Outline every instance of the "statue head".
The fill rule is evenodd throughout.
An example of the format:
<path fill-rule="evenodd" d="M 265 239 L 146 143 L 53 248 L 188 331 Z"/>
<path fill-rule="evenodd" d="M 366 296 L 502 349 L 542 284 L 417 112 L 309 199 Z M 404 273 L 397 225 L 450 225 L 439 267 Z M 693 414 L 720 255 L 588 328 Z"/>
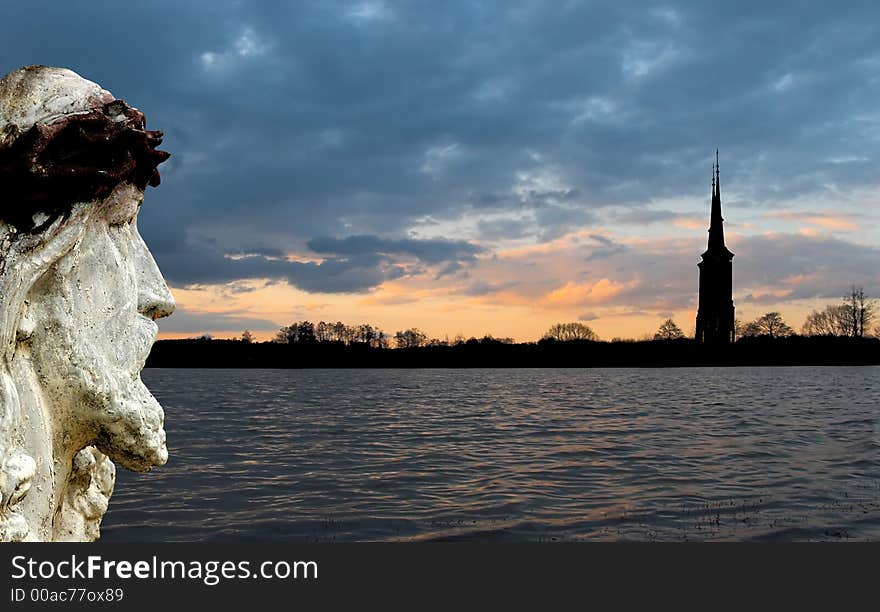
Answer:
<path fill-rule="evenodd" d="M 163 410 L 141 381 L 140 374 L 157 333 L 155 320 L 173 312 L 174 301 L 136 226 L 146 187 L 159 185 L 158 166 L 169 154 L 156 150 L 163 134 L 146 130 L 144 115 L 95 84 L 66 69 L 37 66 L 16 70 L 0 80 L 0 540 L 95 540 L 115 480 L 114 461 L 129 470 L 146 471 L 167 461 Z"/>

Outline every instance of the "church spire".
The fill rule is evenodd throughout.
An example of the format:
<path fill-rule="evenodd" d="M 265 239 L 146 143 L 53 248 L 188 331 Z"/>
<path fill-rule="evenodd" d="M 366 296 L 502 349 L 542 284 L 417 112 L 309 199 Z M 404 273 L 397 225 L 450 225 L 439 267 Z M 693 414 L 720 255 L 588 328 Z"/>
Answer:
<path fill-rule="evenodd" d="M 712 194 L 712 198 L 714 202 L 714 200 L 716 193 L 715 172 L 715 165 L 713 162 L 711 174 Z"/>
<path fill-rule="evenodd" d="M 699 282 L 699 302 L 696 320 L 695 335 L 698 342 L 719 346 L 732 343 L 735 339 L 735 308 L 733 302 L 733 279 L 732 262 L 734 254 L 725 247 L 721 209 L 720 166 L 719 153 L 716 148 L 716 158 L 712 165 L 712 178 L 711 217 L 708 240 L 708 248 L 701 256 L 701 260 L 698 265 L 700 271 Z"/>
<path fill-rule="evenodd" d="M 715 252 L 726 251 L 723 229 L 723 219 L 721 213 L 720 178 L 720 167 L 718 150 L 716 148 L 716 161 L 714 165 L 713 182 L 713 189 L 711 205 L 711 215 L 708 246 L 710 252 Z"/>

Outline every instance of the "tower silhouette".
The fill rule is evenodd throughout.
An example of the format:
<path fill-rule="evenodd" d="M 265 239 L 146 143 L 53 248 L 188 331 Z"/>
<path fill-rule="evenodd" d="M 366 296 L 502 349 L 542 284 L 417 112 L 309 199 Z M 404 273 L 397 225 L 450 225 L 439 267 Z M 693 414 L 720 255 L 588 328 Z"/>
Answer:
<path fill-rule="evenodd" d="M 729 344 L 735 340 L 734 307 L 732 296 L 732 261 L 734 254 L 725 247 L 721 209 L 720 182 L 720 166 L 716 149 L 716 160 L 712 170 L 712 188 L 711 215 L 707 250 L 701 255 L 702 261 L 698 263 L 699 271 L 699 302 L 696 323 L 696 341 L 707 344 Z"/>

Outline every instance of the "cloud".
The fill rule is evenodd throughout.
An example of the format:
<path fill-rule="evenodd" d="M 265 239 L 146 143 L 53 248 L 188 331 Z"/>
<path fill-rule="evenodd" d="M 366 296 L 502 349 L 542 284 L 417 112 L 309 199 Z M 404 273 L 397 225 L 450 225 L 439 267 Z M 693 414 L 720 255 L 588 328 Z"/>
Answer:
<path fill-rule="evenodd" d="M 694 225 L 700 226 L 708 224 L 708 218 L 699 217 L 692 212 L 686 213 L 663 209 L 632 208 L 628 210 L 620 211 L 608 215 L 609 221 L 623 225 L 637 225 L 672 224 L 690 228 Z"/>
<path fill-rule="evenodd" d="M 268 319 L 245 316 L 236 312 L 206 312 L 192 311 L 178 306 L 175 311 L 170 317 L 161 319 L 158 322 L 161 332 L 167 333 L 240 332 L 247 329 L 254 331 L 265 331 L 276 330 L 282 326 Z"/>
<path fill-rule="evenodd" d="M 349 18 L 357 22 L 368 22 L 376 20 L 387 20 L 393 18 L 393 14 L 384 1 L 376 0 L 371 1 L 360 2 L 353 5 L 346 11 L 345 15 Z"/>
<path fill-rule="evenodd" d="M 737 228 L 735 282 L 753 296 L 788 277 L 792 296 L 832 294 L 839 283 L 876 281 L 866 264 L 880 238 L 876 220 L 852 216 L 852 209 L 868 211 L 875 201 L 858 197 L 876 187 L 880 117 L 876 107 L 878 54 L 872 42 L 880 8 L 875 2 L 849 2 L 846 9 L 819 2 L 775 6 L 674 0 L 652 10 L 633 0 L 615 3 L 451 2 L 180 3 L 164 0 L 107 11 L 97 4 L 10 0 L 3 8 L 11 24 L 0 41 L 0 73 L 33 63 L 69 66 L 144 110 L 151 128 L 164 130 L 172 159 L 162 166 L 163 184 L 149 192 L 138 223 L 165 275 L 180 285 L 222 283 L 265 277 L 314 292 L 368 292 L 395 278 L 458 291 L 465 273 L 492 286 L 514 279 L 478 277 L 478 269 L 493 269 L 492 252 L 509 253 L 521 278 L 515 290 L 531 302 L 569 282 L 580 288 L 604 278 L 624 286 L 607 304 L 627 302 L 664 312 L 693 305 L 696 258 L 704 245 L 712 149 L 720 147 L 725 215 Z M 757 216 L 782 209 L 795 217 L 771 217 L 780 244 L 769 242 Z M 600 233 L 614 245 L 584 237 L 575 250 L 561 250 L 563 235 Z M 430 219 L 439 230 L 421 243 L 410 233 Z M 311 244 L 315 258 L 290 262 L 282 255 L 307 253 Z M 825 232 L 846 233 L 850 241 L 830 242 Z M 814 235 L 798 235 L 789 223 L 810 227 Z M 849 210 L 835 210 L 830 199 L 849 202 Z"/>
<path fill-rule="evenodd" d="M 825 229 L 837 231 L 854 231 L 860 228 L 859 219 L 856 215 L 843 213 L 802 210 L 791 210 L 787 211 L 776 211 L 768 213 L 766 217 L 781 219 L 788 221 L 805 223 L 814 225 Z"/>
<path fill-rule="evenodd" d="M 602 278 L 595 282 L 577 283 L 570 281 L 548 293 L 542 301 L 549 307 L 569 307 L 590 304 L 600 304 L 607 303 L 627 288 L 627 284 L 606 278 Z M 631 286 L 637 284 L 637 280 L 628 284 Z"/>
<path fill-rule="evenodd" d="M 413 258 L 427 265 L 444 265 L 439 274 L 450 274 L 458 269 L 450 266 L 460 266 L 474 261 L 483 248 L 464 241 L 402 239 L 391 240 L 369 235 L 356 235 L 342 239 L 323 237 L 308 241 L 308 248 L 321 257 L 313 261 L 301 261 L 286 259 L 277 250 L 246 248 L 242 252 L 231 254 L 224 253 L 214 244 L 189 245 L 184 251 L 157 254 L 157 260 L 163 273 L 172 284 L 180 286 L 233 283 L 243 279 L 266 279 L 283 280 L 304 291 L 326 293 L 347 293 L 368 291 L 384 282 L 422 271 L 417 267 L 409 270 L 400 263 L 407 258 Z"/>
<path fill-rule="evenodd" d="M 592 248 L 586 258 L 587 261 L 611 258 L 622 253 L 627 250 L 627 246 L 605 236 L 598 234 L 590 234 L 589 239 L 600 246 Z"/>
<path fill-rule="evenodd" d="M 405 255 L 414 257 L 428 264 L 435 264 L 448 261 L 473 261 L 476 255 L 485 251 L 483 247 L 464 241 L 432 239 L 384 239 L 374 235 L 353 235 L 342 239 L 326 237 L 319 237 L 308 241 L 307 246 L 311 251 L 321 254 L 333 254 L 339 256 L 386 256 Z"/>
<path fill-rule="evenodd" d="M 533 234 L 535 227 L 535 223 L 533 219 L 520 218 L 485 218 L 477 221 L 477 230 L 480 237 L 484 240 L 507 240 L 520 238 Z"/>
<path fill-rule="evenodd" d="M 875 264 L 880 256 L 880 249 L 874 246 L 860 244 L 832 236 L 822 235 L 813 236 L 790 233 L 775 233 L 743 238 L 736 246 L 738 254 L 734 261 L 735 284 L 747 290 L 746 301 L 770 303 L 774 294 L 777 301 L 820 298 L 825 299 L 838 299 L 851 284 L 863 285 L 868 292 L 876 295 L 880 287 L 880 273 Z"/>
<path fill-rule="evenodd" d="M 231 42 L 227 48 L 221 51 L 204 51 L 199 56 L 199 60 L 203 68 L 207 70 L 218 70 L 228 68 L 234 62 L 249 58 L 257 58 L 266 54 L 271 46 L 264 40 L 250 27 L 244 27 L 240 32 Z"/>
<path fill-rule="evenodd" d="M 501 305 L 529 305 L 539 312 L 546 309 L 565 310 L 573 316 L 586 312 L 598 316 L 634 316 L 646 313 L 672 314 L 683 311 L 695 312 L 699 277 L 697 264 L 706 245 L 703 236 L 679 237 L 629 238 L 605 229 L 601 234 L 573 235 L 557 239 L 550 248 L 539 247 L 507 250 L 502 257 L 482 259 L 469 271 L 474 292 L 483 302 Z M 727 243 L 736 254 L 734 261 L 734 299 L 738 307 L 751 304 L 783 304 L 790 301 L 811 300 L 837 300 L 851 284 L 862 285 L 870 295 L 880 295 L 880 274 L 874 265 L 880 258 L 880 249 L 832 235 L 809 235 L 792 232 L 752 236 L 730 235 Z M 620 245 L 620 249 L 610 257 L 588 257 L 595 248 L 607 248 L 607 244 Z M 517 282 L 498 293 L 488 290 L 513 280 Z"/>
<path fill-rule="evenodd" d="M 461 292 L 463 295 L 472 296 L 485 296 L 514 288 L 519 284 L 515 281 L 500 283 L 494 283 L 478 280 L 465 287 Z"/>
<path fill-rule="evenodd" d="M 159 258 L 161 271 L 173 286 L 184 286 L 232 283 L 244 279 L 266 279 L 283 280 L 304 291 L 326 293 L 345 293 L 366 291 L 379 285 L 384 281 L 398 278 L 404 275 L 403 269 L 377 256 L 369 254 L 348 258 L 328 258 L 318 262 L 301 262 L 275 259 L 259 255 L 231 258 L 206 248 L 188 250 L 175 256 Z"/>

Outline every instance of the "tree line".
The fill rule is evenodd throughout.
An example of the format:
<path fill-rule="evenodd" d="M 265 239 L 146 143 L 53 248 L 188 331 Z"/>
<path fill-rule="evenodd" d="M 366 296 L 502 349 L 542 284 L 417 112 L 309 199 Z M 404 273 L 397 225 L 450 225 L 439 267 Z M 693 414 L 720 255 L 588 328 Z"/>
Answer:
<path fill-rule="evenodd" d="M 874 327 L 878 314 L 877 300 L 868 296 L 862 287 L 853 285 L 849 291 L 838 304 L 831 304 L 820 310 L 813 310 L 807 317 L 801 331 L 802 336 L 827 336 L 860 338 L 870 336 L 880 336 L 880 326 Z M 779 312 L 773 311 L 764 314 L 749 322 L 735 321 L 736 338 L 753 338 L 758 337 L 779 338 L 795 335 L 794 329 L 786 323 Z M 599 336 L 588 326 L 580 322 L 555 324 L 543 336 L 544 340 L 562 341 L 579 340 L 600 341 Z M 686 338 L 685 334 L 672 318 L 667 318 L 660 325 L 653 337 L 647 336 L 642 340 L 672 341 Z M 624 342 L 624 339 L 616 338 L 611 342 Z"/>
<path fill-rule="evenodd" d="M 283 344 L 304 344 L 333 343 L 346 346 L 361 345 L 373 348 L 394 348 L 411 349 L 415 348 L 491 344 L 515 344 L 514 338 L 497 338 L 487 334 L 483 338 L 456 336 L 453 340 L 432 338 L 416 327 L 398 331 L 391 335 L 370 324 L 348 325 L 342 322 L 306 321 L 295 322 L 282 328 L 276 333 L 273 342 Z M 880 327 L 874 328 L 878 313 L 877 300 L 868 296 L 862 287 L 853 286 L 840 302 L 809 313 L 801 330 L 802 336 L 827 336 L 860 338 L 873 335 L 880 336 Z M 735 321 L 737 339 L 758 337 L 779 338 L 795 335 L 794 329 L 786 323 L 779 312 L 773 311 L 764 314 L 749 322 Z M 555 323 L 542 335 L 541 342 L 600 341 L 599 335 L 583 322 Z M 662 321 L 654 336 L 647 335 L 641 340 L 671 341 L 685 339 L 686 335 L 671 317 Z M 244 342 L 254 342 L 254 335 L 246 329 L 239 338 Z M 615 337 L 611 343 L 627 341 Z"/>
<path fill-rule="evenodd" d="M 273 342 L 283 344 L 301 344 L 334 343 L 349 345 L 359 344 L 376 348 L 389 348 L 389 336 L 379 328 L 369 324 L 348 325 L 341 322 L 328 322 L 322 321 L 315 323 L 306 320 L 295 322 L 282 328 L 276 333 Z"/>
<path fill-rule="evenodd" d="M 868 297 L 862 287 L 853 286 L 850 291 L 839 304 L 830 305 L 822 310 L 813 310 L 807 317 L 802 330 L 803 335 L 864 337 L 869 335 L 877 315 L 877 303 L 875 299 Z M 878 335 L 878 329 L 874 328 L 874 335 Z"/>
<path fill-rule="evenodd" d="M 370 324 L 348 325 L 342 322 L 322 322 L 314 323 L 308 320 L 295 322 L 278 330 L 272 342 L 280 344 L 303 345 L 326 343 L 349 346 L 359 345 L 383 349 L 392 347 L 406 349 L 426 347 L 451 346 L 496 343 L 513 344 L 514 338 L 498 338 L 488 335 L 481 338 L 457 336 L 453 340 L 432 338 L 418 328 L 414 328 L 398 331 L 391 335 L 379 328 Z M 240 340 L 247 343 L 254 342 L 254 336 L 248 329 L 241 334 Z"/>
<path fill-rule="evenodd" d="M 852 286 L 850 290 L 839 303 L 827 305 L 824 309 L 811 311 L 807 316 L 801 330 L 802 336 L 820 336 L 861 338 L 878 334 L 879 329 L 873 328 L 877 314 L 877 303 L 875 299 L 868 296 L 862 287 Z M 780 313 L 775 311 L 767 313 L 748 323 L 738 326 L 737 336 L 743 338 L 763 336 L 774 338 L 791 336 L 796 333 L 784 320 Z"/>

